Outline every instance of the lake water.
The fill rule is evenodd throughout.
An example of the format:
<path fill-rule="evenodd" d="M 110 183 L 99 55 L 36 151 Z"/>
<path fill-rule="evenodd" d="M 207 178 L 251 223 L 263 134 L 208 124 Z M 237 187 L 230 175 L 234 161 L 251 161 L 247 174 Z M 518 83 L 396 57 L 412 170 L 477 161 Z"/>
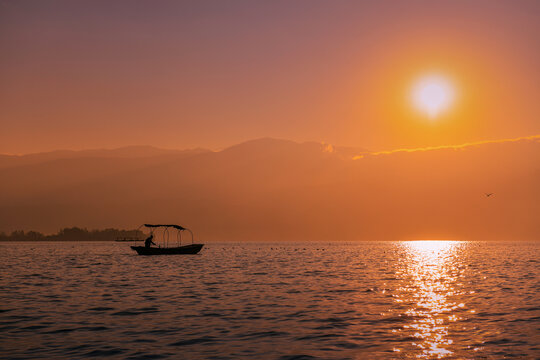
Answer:
<path fill-rule="evenodd" d="M 452 359 L 540 358 L 540 243 L 432 242 L 415 242 L 228 244 L 208 244 L 200 255 L 143 257 L 135 255 L 126 243 L 73 243 L 0 243 L 0 359 L 32 358 L 76 359 L 83 358 L 155 359 Z"/>

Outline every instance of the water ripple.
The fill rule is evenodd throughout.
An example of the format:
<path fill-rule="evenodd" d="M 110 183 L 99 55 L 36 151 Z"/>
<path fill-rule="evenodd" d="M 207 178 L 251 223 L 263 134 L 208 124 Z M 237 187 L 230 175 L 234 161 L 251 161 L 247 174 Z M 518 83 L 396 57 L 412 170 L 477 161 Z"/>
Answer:
<path fill-rule="evenodd" d="M 539 243 L 417 242 L 295 244 L 210 244 L 199 257 L 141 257 L 133 254 L 124 243 L 83 243 L 20 243 L 0 244 L 0 294 L 2 301 L 0 312 L 0 359 L 50 358 L 173 359 L 413 359 L 540 358 L 540 304 L 539 300 L 540 281 L 537 266 L 540 261 Z"/>

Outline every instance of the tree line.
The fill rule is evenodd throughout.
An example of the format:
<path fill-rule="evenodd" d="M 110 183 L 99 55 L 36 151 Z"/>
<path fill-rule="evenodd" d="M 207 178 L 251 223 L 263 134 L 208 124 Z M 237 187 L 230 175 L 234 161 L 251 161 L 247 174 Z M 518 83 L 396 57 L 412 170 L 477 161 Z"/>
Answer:
<path fill-rule="evenodd" d="M 144 239 L 144 233 L 138 230 L 122 230 L 111 228 L 100 230 L 88 230 L 85 228 L 72 227 L 61 229 L 57 234 L 45 235 L 39 232 L 18 230 L 14 231 L 10 235 L 0 231 L 0 241 L 113 241 L 117 239 L 131 239 L 135 238 L 140 239 Z"/>

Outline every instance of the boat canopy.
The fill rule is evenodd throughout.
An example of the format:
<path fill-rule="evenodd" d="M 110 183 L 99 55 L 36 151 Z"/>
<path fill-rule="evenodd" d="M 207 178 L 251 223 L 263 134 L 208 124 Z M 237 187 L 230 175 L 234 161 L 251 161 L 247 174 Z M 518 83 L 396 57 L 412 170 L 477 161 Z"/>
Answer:
<path fill-rule="evenodd" d="M 194 239 L 193 232 L 189 229 L 179 225 L 173 224 L 144 224 L 139 227 L 139 229 L 142 227 L 150 228 L 151 235 L 153 235 L 154 231 L 159 228 L 163 228 L 163 230 L 158 232 L 162 233 L 160 237 L 164 243 L 165 241 L 165 247 L 169 247 L 169 228 L 176 229 L 177 246 L 181 246 L 180 245 L 182 241 L 181 236 L 182 238 L 182 232 L 185 231 L 189 232 L 191 236 L 191 243 L 194 244 Z"/>
<path fill-rule="evenodd" d="M 168 227 L 174 228 L 181 231 L 183 230 L 187 230 L 187 229 L 179 225 L 171 224 L 144 224 L 144 226 L 150 228 L 163 227 L 170 228 Z"/>

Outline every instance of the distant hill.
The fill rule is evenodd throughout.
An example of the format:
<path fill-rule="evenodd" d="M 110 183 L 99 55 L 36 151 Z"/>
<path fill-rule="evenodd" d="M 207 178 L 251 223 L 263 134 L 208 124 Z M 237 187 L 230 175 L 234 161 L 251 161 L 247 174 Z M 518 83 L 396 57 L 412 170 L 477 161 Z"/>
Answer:
<path fill-rule="evenodd" d="M 93 158 L 144 158 L 171 157 L 180 158 L 210 152 L 210 150 L 202 149 L 177 150 L 163 149 L 150 146 L 130 146 L 114 149 L 101 149 L 74 151 L 70 150 L 60 150 L 49 152 L 20 155 L 0 155 L 0 169 L 10 167 L 16 166 L 37 164 L 49 161 L 64 159 Z"/>
<path fill-rule="evenodd" d="M 40 158 L 36 153 L 31 163 L 23 156 L 17 164 L 0 168 L 0 230 L 33 229 L 49 233 L 65 226 L 135 228 L 145 222 L 172 222 L 189 226 L 201 240 L 382 240 L 417 239 L 536 240 L 540 239 L 540 137 L 469 144 L 462 146 L 375 153 L 360 149 L 342 148 L 314 142 L 302 143 L 267 138 L 250 141 L 216 152 L 197 150 L 182 152 L 146 148 L 90 151 L 70 157 L 48 154 Z M 494 193 L 489 199 L 484 193 Z"/>
<path fill-rule="evenodd" d="M 20 230 L 11 232 L 10 234 L 0 233 L 0 241 L 113 241 L 118 240 L 122 241 L 145 240 L 145 234 L 139 230 L 123 230 L 108 228 L 110 229 L 96 230 L 89 230 L 76 227 L 71 228 L 64 228 L 54 234 L 45 235 L 39 232 L 33 231 L 24 231 Z"/>

